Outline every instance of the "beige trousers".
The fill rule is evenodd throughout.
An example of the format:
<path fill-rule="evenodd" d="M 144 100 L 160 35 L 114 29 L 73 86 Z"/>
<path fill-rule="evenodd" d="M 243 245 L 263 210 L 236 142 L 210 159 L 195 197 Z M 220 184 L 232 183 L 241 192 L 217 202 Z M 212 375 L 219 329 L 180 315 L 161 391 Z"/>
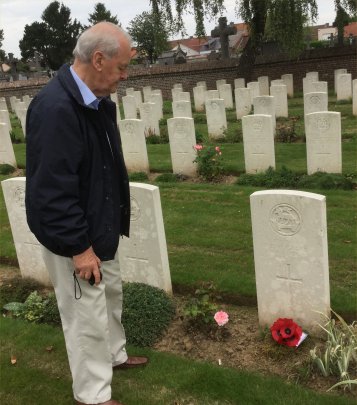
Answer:
<path fill-rule="evenodd" d="M 81 294 L 81 298 L 76 300 L 75 293 L 75 280 L 73 276 L 74 268 L 72 259 L 56 255 L 42 246 L 43 257 L 54 287 L 62 323 L 69 363 L 73 381 L 74 398 L 82 403 L 95 404 L 111 400 L 111 384 L 113 371 L 112 367 L 126 361 L 128 357 L 125 350 L 125 333 L 121 323 L 122 305 L 122 285 L 117 254 L 114 260 L 102 262 L 101 269 L 103 276 L 102 282 L 97 286 L 91 286 L 88 282 L 77 277 L 76 288 L 77 297 Z"/>

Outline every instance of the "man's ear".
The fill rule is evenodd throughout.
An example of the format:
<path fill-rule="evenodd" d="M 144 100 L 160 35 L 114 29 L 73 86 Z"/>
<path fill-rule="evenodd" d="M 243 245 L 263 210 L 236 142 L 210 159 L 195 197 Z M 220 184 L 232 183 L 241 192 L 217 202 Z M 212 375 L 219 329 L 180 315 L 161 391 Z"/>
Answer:
<path fill-rule="evenodd" d="M 92 64 L 94 68 L 98 71 L 102 71 L 103 65 L 103 60 L 104 58 L 103 53 L 99 51 L 95 51 L 93 54 L 92 59 Z"/>

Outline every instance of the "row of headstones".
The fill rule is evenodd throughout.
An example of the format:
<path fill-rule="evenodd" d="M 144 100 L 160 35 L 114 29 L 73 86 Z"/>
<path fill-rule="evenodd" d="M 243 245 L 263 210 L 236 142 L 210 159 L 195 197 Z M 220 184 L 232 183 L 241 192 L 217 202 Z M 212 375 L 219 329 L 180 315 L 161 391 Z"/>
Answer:
<path fill-rule="evenodd" d="M 308 175 L 317 172 L 342 173 L 341 126 L 341 116 L 339 112 L 320 111 L 306 114 L 305 123 L 307 166 Z M 273 104 L 263 104 L 257 103 L 259 108 L 253 107 L 261 113 L 242 117 L 243 143 L 244 151 L 245 169 L 246 173 L 255 173 L 264 171 L 271 167 L 275 168 L 275 147 L 274 143 L 275 123 Z M 188 176 L 195 176 L 197 170 L 195 146 L 196 142 L 194 122 L 193 118 L 180 117 L 167 119 L 170 151 L 173 173 Z M 146 143 L 144 121 L 136 119 L 126 119 L 119 122 L 124 158 L 129 172 L 149 172 L 149 163 Z M 255 97 L 254 101 L 268 98 L 272 96 Z M 216 115 L 216 120 L 220 119 Z"/>
<path fill-rule="evenodd" d="M 9 112 L 7 106 L 6 99 L 1 97 L 0 102 L 0 164 L 8 164 L 16 168 L 17 164 L 11 139 L 11 133 L 12 129 Z M 32 99 L 28 95 L 24 95 L 22 100 L 14 96 L 10 97 L 10 103 L 12 111 L 16 114 L 20 122 L 23 132 L 25 138 L 26 134 L 26 119 L 27 109 Z"/>
<path fill-rule="evenodd" d="M 316 322 L 321 322 L 321 313 L 328 316 L 330 307 L 329 278 L 325 197 L 321 195 L 297 191 L 277 190 L 254 192 L 250 197 L 259 321 L 262 326 L 270 325 L 279 317 L 293 318 L 311 333 L 316 327 Z M 171 280 L 159 190 L 156 186 L 130 182 L 131 202 L 131 229 L 130 238 L 121 239 L 119 247 L 120 266 L 123 280 L 129 282 L 141 282 L 172 292 Z M 15 178 L 2 181 L 2 186 L 19 264 L 22 276 L 34 278 L 44 284 L 51 285 L 41 254 L 40 244 L 28 228 L 24 203 L 25 185 L 25 178 Z"/>

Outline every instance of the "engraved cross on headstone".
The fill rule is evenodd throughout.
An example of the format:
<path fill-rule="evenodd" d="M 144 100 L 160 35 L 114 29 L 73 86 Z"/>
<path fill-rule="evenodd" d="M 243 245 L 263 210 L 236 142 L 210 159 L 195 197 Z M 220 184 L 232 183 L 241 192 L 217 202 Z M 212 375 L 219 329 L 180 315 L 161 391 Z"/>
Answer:
<path fill-rule="evenodd" d="M 227 18 L 225 17 L 220 17 L 219 20 L 219 25 L 215 29 L 211 31 L 211 36 L 214 37 L 218 37 L 220 38 L 221 48 L 222 59 L 229 59 L 229 38 L 228 40 L 229 35 L 233 35 L 236 33 L 236 29 L 232 22 L 228 27 L 227 24 Z"/>
<path fill-rule="evenodd" d="M 291 275 L 291 266 L 288 262 L 286 265 L 286 271 L 284 275 L 279 274 L 275 277 L 279 280 L 285 281 L 288 283 L 289 293 L 291 300 L 291 301 L 294 306 L 294 300 L 295 294 L 293 294 L 292 287 L 295 283 L 295 285 L 298 284 L 302 285 L 303 281 L 301 278 L 297 278 Z"/>

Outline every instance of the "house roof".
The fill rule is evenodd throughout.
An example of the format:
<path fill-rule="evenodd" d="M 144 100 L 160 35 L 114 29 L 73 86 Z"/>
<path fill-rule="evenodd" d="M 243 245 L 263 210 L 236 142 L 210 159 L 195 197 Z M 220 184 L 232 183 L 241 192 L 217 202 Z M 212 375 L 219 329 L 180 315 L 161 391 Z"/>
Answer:
<path fill-rule="evenodd" d="M 349 37 L 351 33 L 353 35 L 351 36 L 357 37 L 357 22 L 352 22 L 348 24 L 348 25 L 344 27 L 344 37 Z"/>
<path fill-rule="evenodd" d="M 183 47 L 189 48 L 197 52 L 199 52 L 201 45 L 207 41 L 207 37 L 197 38 L 189 37 L 191 38 L 175 39 L 177 40 L 168 41 L 170 48 L 175 48 L 179 43 L 181 47 L 185 46 Z"/>

